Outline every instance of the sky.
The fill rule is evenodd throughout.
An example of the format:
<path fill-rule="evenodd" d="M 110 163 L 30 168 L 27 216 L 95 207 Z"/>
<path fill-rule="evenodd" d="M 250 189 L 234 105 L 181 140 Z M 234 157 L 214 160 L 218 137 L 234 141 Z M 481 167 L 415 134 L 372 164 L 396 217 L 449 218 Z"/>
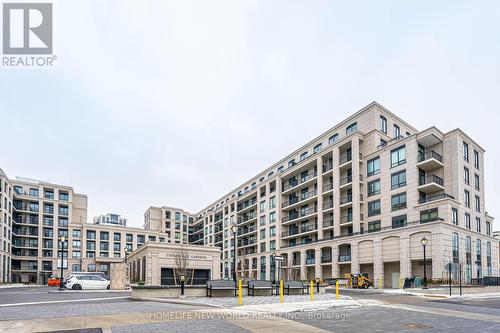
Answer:
<path fill-rule="evenodd" d="M 89 222 L 94 215 L 110 212 L 126 215 L 131 226 L 142 226 L 146 207 L 165 205 L 182 208 L 195 213 L 289 153 L 375 100 L 421 131 L 433 125 L 445 132 L 459 127 L 485 148 L 486 209 L 491 215 L 500 217 L 497 167 L 500 163 L 498 142 L 500 79 L 500 4 L 496 1 L 275 1 L 196 1 L 54 0 L 54 52 L 57 56 L 55 67 L 48 69 L 0 68 L 0 167 L 11 177 L 24 176 L 72 186 L 77 192 L 88 194 Z M 499 219 L 493 229 L 500 229 Z"/>

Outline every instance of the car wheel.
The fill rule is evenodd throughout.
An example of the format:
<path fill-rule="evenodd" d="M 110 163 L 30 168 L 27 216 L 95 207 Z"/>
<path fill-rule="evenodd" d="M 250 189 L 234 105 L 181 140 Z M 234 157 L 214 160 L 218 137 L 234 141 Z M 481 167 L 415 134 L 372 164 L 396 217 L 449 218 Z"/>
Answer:
<path fill-rule="evenodd" d="M 108 283 L 107 287 L 107 290 L 110 290 L 110 285 Z"/>
<path fill-rule="evenodd" d="M 72 286 L 72 290 L 81 290 L 82 289 L 81 285 L 77 284 L 76 284 Z"/>

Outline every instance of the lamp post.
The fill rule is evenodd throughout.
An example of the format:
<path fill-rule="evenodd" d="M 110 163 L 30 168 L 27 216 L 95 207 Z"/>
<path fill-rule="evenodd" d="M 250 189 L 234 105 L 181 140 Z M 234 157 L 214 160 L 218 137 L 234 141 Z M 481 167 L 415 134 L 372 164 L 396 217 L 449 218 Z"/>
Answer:
<path fill-rule="evenodd" d="M 233 240 L 234 244 L 233 249 L 234 249 L 233 258 L 233 280 L 235 283 L 236 285 L 237 279 L 236 268 L 237 270 L 236 263 L 237 245 L 237 239 L 236 239 L 238 228 L 236 224 L 232 224 L 231 227 L 231 231 L 233 234 Z"/>
<path fill-rule="evenodd" d="M 62 236 L 58 238 L 61 244 L 61 269 L 60 284 L 59 289 L 60 291 L 65 289 L 63 283 L 63 279 L 64 253 L 64 244 L 66 240 L 66 237 Z"/>
<path fill-rule="evenodd" d="M 427 281 L 426 262 L 426 246 L 428 243 L 428 239 L 424 237 L 421 239 L 421 243 L 423 247 L 424 266 L 424 270 L 423 285 L 422 289 L 427 289 Z"/>
<path fill-rule="evenodd" d="M 185 281 L 185 276 L 183 273 L 180 278 L 181 278 L 181 297 L 184 297 Z"/>
<path fill-rule="evenodd" d="M 126 279 L 125 284 L 127 289 L 129 285 L 129 271 L 128 262 L 127 262 L 129 250 L 127 246 L 126 245 L 124 249 L 125 259 L 125 267 Z"/>

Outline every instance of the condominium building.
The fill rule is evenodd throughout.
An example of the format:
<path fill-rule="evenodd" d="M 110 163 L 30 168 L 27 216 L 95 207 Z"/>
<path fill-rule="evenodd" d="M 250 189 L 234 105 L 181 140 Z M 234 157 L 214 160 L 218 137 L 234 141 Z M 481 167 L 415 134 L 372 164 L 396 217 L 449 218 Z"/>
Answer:
<path fill-rule="evenodd" d="M 96 216 L 93 219 L 94 224 L 121 226 L 126 226 L 127 224 L 127 218 L 117 214 L 108 213 L 108 214 Z"/>
<path fill-rule="evenodd" d="M 126 247 L 130 253 L 147 242 L 169 242 L 169 235 L 155 230 L 148 230 L 105 223 L 101 224 L 87 223 L 87 196 L 75 192 L 72 187 L 26 178 L 9 179 L 0 169 L 2 230 L 1 275 L 4 281 L 45 284 L 50 276 L 54 274 L 59 275 L 62 264 L 65 275 L 75 271 L 100 271 L 110 274 L 110 263 L 124 261 Z M 63 244 L 59 240 L 62 235 L 66 240 Z"/>
<path fill-rule="evenodd" d="M 426 265 L 428 277 L 439 279 L 447 276 L 449 272 L 455 277 L 461 266 L 466 281 L 476 277 L 499 275 L 499 240 L 492 236 L 493 219 L 485 209 L 484 149 L 460 129 L 443 132 L 434 127 L 419 131 L 377 103 L 373 102 L 215 201 L 194 214 L 182 209 L 166 206 L 148 208 L 144 215 L 143 229 L 104 223 L 87 223 L 87 196 L 74 192 L 73 187 L 25 178 L 10 179 L 0 168 L 0 281 L 45 283 L 50 275 L 57 274 L 62 265 L 66 274 L 73 271 L 102 271 L 110 274 L 110 263 L 124 261 L 125 249 L 132 252 L 148 242 L 214 246 L 221 249 L 220 267 L 214 271 L 222 278 L 231 278 L 236 237 L 237 270 L 240 275 L 260 279 L 293 278 L 340 277 L 350 273 L 368 273 L 379 285 L 398 288 L 402 278 L 424 274 L 424 248 L 421 241 L 426 238 Z M 273 260 L 277 253 L 286 259 L 279 264 Z M 58 240 L 62 235 L 68 240 L 62 244 Z"/>
<path fill-rule="evenodd" d="M 307 278 L 344 276 L 349 273 L 368 273 L 387 288 L 397 286 L 404 277 L 423 274 L 424 261 L 422 239 L 427 239 L 426 258 L 428 278 L 445 278 L 451 266 L 451 273 L 455 278 L 460 263 L 466 278 L 498 275 L 498 241 L 492 237 L 493 218 L 485 211 L 484 149 L 459 128 L 445 133 L 433 126 L 420 131 L 374 101 L 364 108 L 279 161 L 240 186 L 193 215 L 189 236 L 189 243 L 219 246 L 222 250 L 222 277 L 231 278 L 234 245 L 231 226 L 236 224 L 238 271 L 243 275 L 255 278 L 274 280 L 279 272 Z M 272 254 L 280 254 L 286 258 L 278 271 Z"/>

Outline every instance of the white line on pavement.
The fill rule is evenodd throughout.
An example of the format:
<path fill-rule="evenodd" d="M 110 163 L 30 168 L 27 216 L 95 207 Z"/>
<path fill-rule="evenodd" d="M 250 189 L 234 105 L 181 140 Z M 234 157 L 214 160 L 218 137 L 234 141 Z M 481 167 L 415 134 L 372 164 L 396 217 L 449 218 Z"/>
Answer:
<path fill-rule="evenodd" d="M 102 301 L 114 299 L 122 299 L 131 298 L 128 296 L 122 296 L 118 297 L 114 297 L 94 298 L 81 299 L 61 300 L 52 301 L 32 302 L 20 303 L 4 304 L 0 304 L 0 308 L 1 307 L 22 306 L 27 305 L 52 304 L 61 303 L 81 302 L 90 301 Z"/>

